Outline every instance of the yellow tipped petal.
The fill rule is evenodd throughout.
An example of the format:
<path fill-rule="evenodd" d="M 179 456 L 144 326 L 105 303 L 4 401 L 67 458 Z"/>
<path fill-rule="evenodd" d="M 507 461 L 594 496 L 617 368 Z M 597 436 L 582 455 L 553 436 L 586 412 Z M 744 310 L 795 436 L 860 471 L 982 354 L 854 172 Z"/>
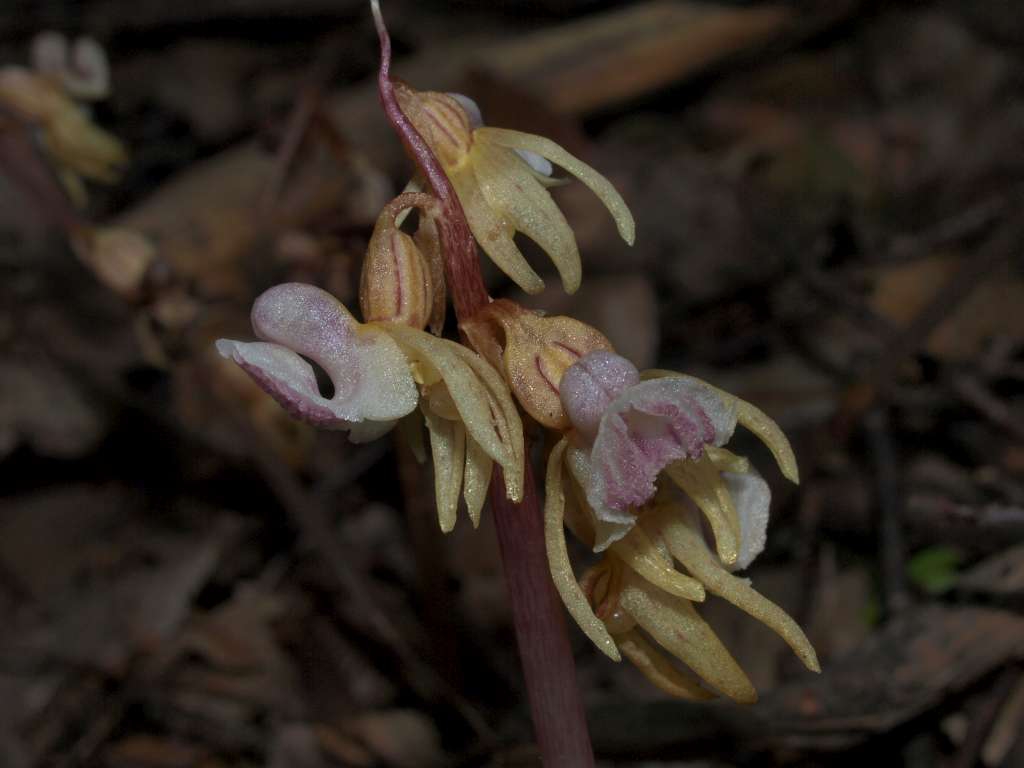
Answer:
<path fill-rule="evenodd" d="M 620 661 L 621 657 L 615 643 L 604 624 L 594 613 L 573 572 L 567 551 L 564 530 L 565 498 L 563 484 L 563 456 L 568 442 L 563 438 L 555 447 L 549 456 L 546 475 L 546 493 L 544 513 L 545 523 L 545 537 L 549 566 L 554 584 L 567 610 L 587 637 L 604 653 L 615 661 Z"/>
<path fill-rule="evenodd" d="M 471 437 L 466 440 L 465 463 L 463 482 L 463 494 L 470 519 L 474 528 L 478 527 L 492 472 L 493 461 Z"/>
<path fill-rule="evenodd" d="M 518 503 L 522 498 L 525 469 L 525 450 L 522 423 L 515 403 L 502 376 L 479 355 L 461 345 L 454 344 L 455 353 L 477 376 L 484 387 L 489 400 L 489 409 L 495 434 L 499 439 L 504 450 L 510 457 L 506 462 L 498 461 L 503 467 L 507 498 Z M 481 442 L 481 447 L 497 462 L 495 455 Z M 489 438 L 491 433 L 483 431 Z"/>
<path fill-rule="evenodd" d="M 708 624 L 701 618 L 690 602 L 644 584 L 635 574 L 627 569 L 624 573 L 624 584 L 620 593 L 619 604 L 647 632 L 661 645 L 720 693 L 740 703 L 754 703 L 757 699 L 757 694 L 751 682 Z"/>
<path fill-rule="evenodd" d="M 544 282 L 531 267 L 512 239 L 515 229 L 509 219 L 493 210 L 484 197 L 471 166 L 467 164 L 449 173 L 449 177 L 455 189 L 474 237 L 495 265 L 527 293 L 538 294 L 544 287 Z"/>
<path fill-rule="evenodd" d="M 710 474 L 702 461 L 678 461 L 669 465 L 665 470 L 668 475 L 694 502 L 706 517 L 714 535 L 717 552 L 723 563 L 731 565 L 737 561 L 739 554 L 739 540 L 738 519 L 727 490 L 712 466 Z M 723 499 L 728 499 L 727 505 L 723 504 Z"/>
<path fill-rule="evenodd" d="M 690 600 L 700 602 L 705 599 L 705 591 L 700 582 L 675 570 L 670 559 L 666 558 L 642 528 L 634 527 L 625 537 L 610 546 L 611 551 L 638 574 L 651 583 L 671 594 Z"/>
<path fill-rule="evenodd" d="M 515 501 L 521 500 L 525 462 L 522 424 L 511 396 L 503 379 L 483 358 L 459 344 L 410 327 L 396 324 L 379 324 L 400 346 L 414 366 L 432 379 L 443 380 L 448 393 L 470 437 L 477 442 L 481 449 L 504 469 L 507 496 Z"/>
<path fill-rule="evenodd" d="M 714 594 L 730 602 L 776 632 L 790 647 L 807 668 L 815 672 L 820 672 L 820 666 L 814 649 L 801 628 L 783 609 L 763 596 L 751 587 L 747 581 L 732 575 L 718 564 L 704 542 L 701 533 L 679 518 L 675 510 L 665 510 L 658 515 L 656 525 L 668 544 L 673 556 Z"/>
<path fill-rule="evenodd" d="M 632 245 L 635 239 L 635 222 L 625 202 L 608 180 L 591 167 L 581 161 L 554 142 L 546 138 L 513 130 L 489 127 L 481 127 L 474 130 L 474 138 L 484 140 L 507 148 L 531 151 L 562 167 L 582 182 L 602 201 L 613 217 L 620 235 L 626 243 Z"/>
<path fill-rule="evenodd" d="M 711 462 L 717 471 L 724 472 L 729 472 L 745 474 L 750 472 L 751 468 L 749 460 L 744 457 L 739 456 L 724 448 L 713 446 L 705 446 L 705 455 Z"/>
<path fill-rule="evenodd" d="M 539 182 L 527 164 L 512 151 L 482 142 L 476 142 L 471 153 L 471 160 L 482 194 L 494 210 L 503 212 L 517 232 L 521 232 L 539 245 L 550 257 L 560 275 L 565 291 L 571 294 L 578 290 L 582 276 L 580 256 L 574 235 L 565 218 L 547 191 Z"/>
<path fill-rule="evenodd" d="M 714 693 L 705 689 L 697 682 L 680 671 L 659 651 L 638 632 L 633 630 L 617 637 L 618 646 L 622 654 L 631 661 L 648 680 L 665 693 L 680 699 L 695 701 L 704 701 L 716 698 Z"/>
<path fill-rule="evenodd" d="M 447 533 L 453 530 L 456 522 L 458 502 L 463 479 L 466 447 L 466 431 L 460 423 L 442 418 L 432 413 L 428 406 L 422 409 L 428 427 L 433 461 L 436 503 L 439 522 L 442 532 Z"/>
<path fill-rule="evenodd" d="M 748 402 L 736 398 L 737 422 L 756 435 L 769 449 L 775 458 L 782 473 L 786 478 L 795 484 L 799 484 L 799 472 L 795 456 L 788 440 L 778 424 L 759 409 Z"/>

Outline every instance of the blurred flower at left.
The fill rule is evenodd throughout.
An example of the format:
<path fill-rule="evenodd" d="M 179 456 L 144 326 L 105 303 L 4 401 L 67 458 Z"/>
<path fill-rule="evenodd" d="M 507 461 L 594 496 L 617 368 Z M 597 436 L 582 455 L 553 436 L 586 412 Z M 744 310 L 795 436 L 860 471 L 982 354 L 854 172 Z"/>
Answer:
<path fill-rule="evenodd" d="M 80 38 L 71 45 L 60 33 L 44 32 L 35 38 L 32 48 L 33 69 L 12 65 L 0 68 L 0 108 L 31 130 L 72 200 L 81 207 L 87 200 L 85 180 L 110 185 L 118 180 L 128 160 L 127 150 L 119 140 L 93 122 L 86 107 L 81 102 L 101 99 L 109 95 L 109 69 L 104 51 L 97 42 L 89 38 Z"/>

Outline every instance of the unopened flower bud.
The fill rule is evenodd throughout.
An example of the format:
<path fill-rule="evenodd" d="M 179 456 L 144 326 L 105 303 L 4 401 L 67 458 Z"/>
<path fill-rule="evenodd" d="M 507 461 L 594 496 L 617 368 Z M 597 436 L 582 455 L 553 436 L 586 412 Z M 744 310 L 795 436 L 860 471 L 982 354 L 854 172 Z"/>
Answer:
<path fill-rule="evenodd" d="M 453 96 L 443 93 L 418 91 L 400 82 L 395 82 L 395 93 L 402 110 L 437 156 L 446 170 L 459 166 L 468 156 L 473 141 L 471 120 L 464 107 Z"/>
<path fill-rule="evenodd" d="M 564 373 L 585 355 L 600 350 L 612 351 L 611 344 L 599 331 L 570 317 L 544 317 L 507 300 L 497 300 L 461 326 L 472 344 L 497 367 L 503 368 L 510 387 L 522 406 L 533 418 L 546 427 L 563 429 L 571 426 L 559 394 Z"/>
<path fill-rule="evenodd" d="M 363 265 L 360 290 L 360 304 L 365 322 L 380 321 L 398 323 L 422 330 L 435 313 L 435 290 L 430 261 L 414 238 L 397 227 L 394 219 L 401 211 L 432 199 L 427 195 L 411 193 L 401 195 L 386 206 L 377 221 Z M 432 238 L 419 238 L 428 247 L 436 247 L 436 240 Z"/>

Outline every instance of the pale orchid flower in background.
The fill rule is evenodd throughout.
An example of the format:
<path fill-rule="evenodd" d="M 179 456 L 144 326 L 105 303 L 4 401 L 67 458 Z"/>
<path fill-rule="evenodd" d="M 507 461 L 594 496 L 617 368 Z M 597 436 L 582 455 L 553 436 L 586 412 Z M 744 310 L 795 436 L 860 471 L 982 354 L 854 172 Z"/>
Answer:
<path fill-rule="evenodd" d="M 723 597 L 779 633 L 809 669 L 818 670 L 816 654 L 801 629 L 784 611 L 730 572 L 747 567 L 764 548 L 770 500 L 770 488 L 746 460 L 724 449 L 737 423 L 749 428 L 767 444 L 788 480 L 798 481 L 795 459 L 782 431 L 758 409 L 697 379 L 655 370 L 643 376 L 628 360 L 608 351 L 595 351 L 570 367 L 560 381 L 560 396 L 573 428 L 552 450 L 547 470 L 546 537 L 552 576 L 565 605 L 580 626 L 602 651 L 617 660 L 624 653 L 656 684 L 673 695 L 703 699 L 716 692 L 739 701 L 753 701 L 757 695 L 745 674 L 693 607 L 708 592 Z M 605 552 L 601 562 L 578 583 L 571 567 L 564 536 L 564 524 L 596 552 Z M 710 687 L 705 689 L 679 671 L 636 631 L 638 626 L 686 665 Z M 706 543 L 702 515 L 714 536 L 714 549 Z M 675 560 L 686 572 L 676 571 Z"/>
<path fill-rule="evenodd" d="M 551 162 L 561 167 L 589 187 L 608 208 L 624 241 L 632 245 L 636 229 L 631 213 L 618 192 L 602 175 L 547 138 L 512 130 L 485 126 L 475 103 L 462 95 L 418 91 L 398 82 L 394 89 L 404 112 L 435 153 L 455 189 L 474 236 L 489 258 L 524 291 L 537 294 L 545 285 L 514 243 L 513 236 L 519 231 L 538 244 L 552 260 L 568 293 L 576 292 L 582 279 L 581 261 L 574 234 L 546 188 L 551 185 Z"/>
<path fill-rule="evenodd" d="M 107 98 L 110 94 L 110 71 L 106 53 L 101 45 L 92 37 L 79 37 L 71 44 L 63 33 L 52 31 L 39 33 L 32 41 L 30 58 L 34 69 L 39 73 L 50 77 L 62 85 L 65 91 L 77 100 L 91 101 Z"/>
<path fill-rule="evenodd" d="M 89 114 L 75 99 L 103 99 L 109 92 L 109 70 L 103 49 L 92 39 L 79 39 L 70 50 L 64 36 L 49 31 L 37 37 L 33 44 L 33 61 L 35 70 L 13 65 L 0 68 L 0 104 L 37 133 L 39 142 L 53 162 L 56 171 L 72 200 L 79 205 L 85 205 L 87 195 L 83 179 L 106 184 L 117 182 L 128 160 L 127 150 L 119 140 L 92 122 Z"/>
<path fill-rule="evenodd" d="M 252 308 L 252 326 L 260 342 L 217 341 L 219 353 L 235 361 L 293 416 L 323 428 L 347 431 L 355 443 L 379 438 L 419 407 L 428 429 L 434 461 L 438 516 L 443 531 L 452 530 L 461 491 L 474 525 L 478 523 L 494 463 L 503 467 L 507 497 L 517 501 L 522 495 L 524 464 L 522 426 L 515 405 L 501 376 L 482 357 L 456 343 L 397 322 L 359 323 L 337 299 L 315 286 L 293 283 L 273 287 L 258 298 Z M 329 377 L 335 391 L 329 398 L 321 394 L 314 368 L 303 357 L 317 363 Z"/>

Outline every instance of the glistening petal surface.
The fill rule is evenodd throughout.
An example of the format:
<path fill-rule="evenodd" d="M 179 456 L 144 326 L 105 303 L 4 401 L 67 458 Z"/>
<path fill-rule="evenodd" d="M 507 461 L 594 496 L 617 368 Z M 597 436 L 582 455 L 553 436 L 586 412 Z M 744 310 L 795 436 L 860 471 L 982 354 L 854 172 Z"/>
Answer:
<path fill-rule="evenodd" d="M 481 127 L 474 132 L 474 138 L 486 141 L 512 149 L 531 151 L 560 166 L 577 178 L 584 184 L 602 201 L 613 217 L 620 235 L 626 243 L 632 245 L 635 239 L 635 222 L 624 200 L 611 183 L 594 169 L 571 154 L 554 142 L 546 138 L 513 130 L 487 127 Z"/>
<path fill-rule="evenodd" d="M 471 150 L 470 159 L 483 196 L 494 209 L 502 212 L 516 230 L 524 234 L 540 246 L 552 260 L 561 278 L 565 291 L 570 294 L 579 289 L 582 275 L 580 256 L 572 230 L 548 191 L 544 188 L 520 157 L 510 150 L 483 142 L 476 142 Z"/>
<path fill-rule="evenodd" d="M 668 465 L 678 460 L 701 458 L 706 445 L 721 446 L 730 438 L 735 425 L 735 411 L 706 386 L 677 379 L 661 379 L 641 383 L 629 388 L 609 406 L 602 419 L 592 450 L 593 482 L 587 489 L 587 498 L 599 518 L 617 520 L 632 507 L 643 504 L 654 495 L 657 476 Z"/>
<path fill-rule="evenodd" d="M 252 323 L 257 335 L 307 357 L 319 364 L 330 378 L 335 390 L 332 401 L 343 405 L 355 420 L 369 419 L 376 421 L 394 420 L 406 415 L 414 409 L 418 400 L 418 392 L 404 356 L 395 342 L 378 329 L 358 324 L 344 306 L 328 293 L 312 285 L 289 283 L 270 288 L 255 301 L 252 312 Z"/>

